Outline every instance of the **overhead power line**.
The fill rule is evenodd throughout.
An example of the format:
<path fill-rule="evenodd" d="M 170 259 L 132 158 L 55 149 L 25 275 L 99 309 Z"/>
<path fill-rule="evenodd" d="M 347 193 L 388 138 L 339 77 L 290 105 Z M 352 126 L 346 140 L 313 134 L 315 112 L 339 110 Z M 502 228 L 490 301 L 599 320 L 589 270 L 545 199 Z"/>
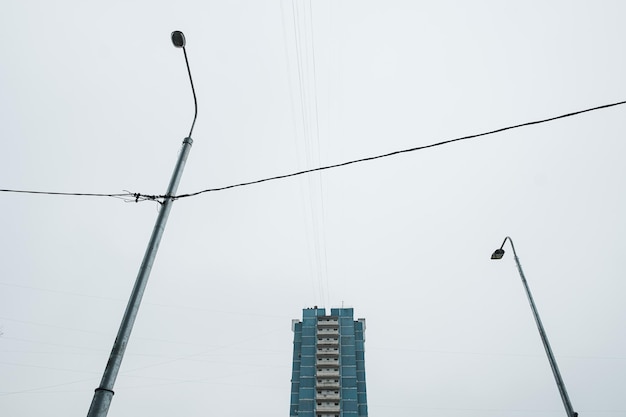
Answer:
<path fill-rule="evenodd" d="M 23 190 L 4 189 L 0 189 L 0 192 L 20 193 L 27 194 L 53 195 L 56 196 L 76 196 L 99 197 L 107 197 L 118 198 L 128 202 L 134 201 L 137 202 L 139 201 L 154 200 L 160 199 L 162 196 L 127 192 L 114 194 L 94 193 L 86 193 L 64 192 L 41 191 Z"/>
<path fill-rule="evenodd" d="M 38 191 L 22 190 L 0 189 L 0 191 L 5 192 L 19 193 L 34 194 L 58 195 L 69 196 L 81 196 L 104 197 L 122 197 L 131 195 L 127 193 L 119 194 L 111 194 L 89 193 L 80 193 L 60 192 Z"/>
<path fill-rule="evenodd" d="M 238 183 L 220 187 L 206 189 L 191 193 L 174 196 L 173 199 L 179 199 L 191 197 L 206 193 L 220 191 L 298 176 L 304 174 L 337 168 L 345 166 L 394 156 L 401 154 L 422 150 L 465 140 L 474 139 L 507 131 L 524 127 L 546 123 L 575 116 L 594 111 L 601 110 L 626 104 L 626 100 L 607 104 L 572 112 L 561 115 L 513 125 L 484 132 L 455 138 L 431 144 L 404 149 L 378 155 L 357 159 L 320 167 L 260 179 L 246 182 Z M 0 192 L 52 195 L 71 196 L 108 197 L 120 198 L 126 201 L 140 201 L 153 200 L 159 202 L 165 198 L 165 195 L 152 195 L 130 192 L 115 194 L 80 193 L 38 191 L 16 190 L 10 189 L 0 189 Z"/>
<path fill-rule="evenodd" d="M 464 136 L 427 145 L 410 148 L 391 152 L 374 156 L 362 158 L 326 166 L 299 171 L 293 173 L 275 176 L 247 182 L 239 183 L 221 187 L 211 188 L 196 192 L 187 194 L 182 194 L 175 197 L 177 199 L 196 196 L 204 193 L 220 191 L 233 188 L 247 186 L 260 183 L 292 177 L 309 173 L 341 167 L 353 164 L 385 158 L 397 155 L 435 147 L 460 141 L 491 135 L 502 132 L 523 127 L 545 123 L 578 115 L 588 112 L 599 110 L 626 104 L 626 100 L 614 103 L 607 104 L 548 118 L 509 126 L 481 133 Z"/>

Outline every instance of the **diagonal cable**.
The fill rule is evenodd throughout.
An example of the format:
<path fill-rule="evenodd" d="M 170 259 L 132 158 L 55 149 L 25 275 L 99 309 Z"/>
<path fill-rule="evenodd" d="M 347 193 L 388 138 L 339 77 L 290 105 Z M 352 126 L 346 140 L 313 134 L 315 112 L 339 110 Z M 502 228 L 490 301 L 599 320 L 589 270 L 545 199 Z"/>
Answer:
<path fill-rule="evenodd" d="M 288 174 L 281 175 L 215 188 L 211 188 L 188 194 L 181 194 L 173 198 L 177 199 L 191 197 L 204 193 L 220 191 L 240 187 L 297 176 L 313 172 L 332 169 L 358 163 L 380 159 L 402 154 L 435 147 L 461 141 L 495 134 L 523 127 L 541 124 L 578 115 L 585 113 L 599 110 L 626 104 L 626 100 L 618 102 L 607 104 L 539 120 L 517 124 L 485 132 L 465 136 L 447 140 L 427 145 L 404 149 L 369 157 L 362 158 L 325 166 L 304 170 Z"/>
<path fill-rule="evenodd" d="M 191 197 L 210 192 L 214 192 L 288 178 L 314 172 L 332 169 L 354 164 L 390 157 L 397 155 L 435 147 L 465 140 L 473 139 L 524 127 L 546 123 L 579 115 L 586 113 L 618 106 L 626 104 L 626 100 L 567 113 L 562 115 L 513 125 L 484 132 L 451 139 L 427 145 L 409 148 L 369 157 L 362 158 L 329 165 L 261 179 L 214 188 L 210 188 L 192 193 L 176 195 L 170 198 L 174 199 L 178 199 Z M 78 193 L 22 190 L 8 189 L 0 189 L 0 192 L 20 193 L 65 196 L 80 196 L 121 198 L 130 201 L 134 200 L 137 201 L 153 200 L 159 202 L 167 197 L 164 195 L 152 195 L 137 193 L 104 194 L 96 193 Z"/>

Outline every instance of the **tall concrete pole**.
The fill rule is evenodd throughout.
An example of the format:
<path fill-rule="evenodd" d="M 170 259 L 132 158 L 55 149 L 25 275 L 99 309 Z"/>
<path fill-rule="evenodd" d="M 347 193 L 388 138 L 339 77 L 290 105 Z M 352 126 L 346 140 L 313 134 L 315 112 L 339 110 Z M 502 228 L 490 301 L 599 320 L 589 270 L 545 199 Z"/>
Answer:
<path fill-rule="evenodd" d="M 507 240 L 509 241 L 513 250 L 515 262 L 521 279 L 524 286 L 531 309 L 551 368 L 565 409 L 568 417 L 578 417 L 578 413 L 574 411 L 556 361 L 553 354 L 548 338 L 543 326 L 527 282 L 520 262 L 516 252 L 515 247 L 511 238 L 506 236 L 500 248 L 493 253 L 491 259 L 501 259 L 504 254 L 503 247 Z"/>
<path fill-rule="evenodd" d="M 172 40 L 175 46 L 183 48 L 193 93 L 195 106 L 195 114 L 193 123 L 188 137 L 183 140 L 182 146 L 159 213 L 154 227 L 127 306 L 123 317 L 99 387 L 95 391 L 87 417 L 106 417 L 114 394 L 113 389 L 130 336 L 160 243 L 173 203 L 173 197 L 176 193 L 193 141 L 191 137 L 197 114 L 197 102 L 185 49 L 185 39 L 183 33 L 175 30 L 172 34 Z"/>

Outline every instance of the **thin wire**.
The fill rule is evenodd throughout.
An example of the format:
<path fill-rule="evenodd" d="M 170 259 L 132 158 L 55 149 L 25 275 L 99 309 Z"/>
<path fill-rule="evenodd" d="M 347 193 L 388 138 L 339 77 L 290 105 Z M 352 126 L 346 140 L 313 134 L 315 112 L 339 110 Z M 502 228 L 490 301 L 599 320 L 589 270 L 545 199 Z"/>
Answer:
<path fill-rule="evenodd" d="M 296 0 L 291 0 L 293 22 L 295 51 L 298 80 L 300 108 L 300 114 L 302 122 L 302 132 L 303 144 L 302 153 L 304 157 L 306 167 L 312 166 L 309 156 L 309 136 L 307 112 L 305 105 L 305 91 L 303 79 L 303 58 L 301 40 L 300 21 L 297 4 Z M 305 193 L 305 185 L 304 180 L 300 184 L 299 190 L 302 200 L 302 207 L 305 219 L 306 219 L 304 227 L 306 233 L 307 257 L 311 280 L 312 292 L 315 298 L 317 293 L 316 282 L 314 278 L 316 269 L 314 263 L 315 257 L 311 255 L 314 251 L 314 245 L 312 245 L 314 232 L 314 226 L 312 222 L 309 228 L 309 213 L 312 209 L 309 195 Z M 300 156 L 301 146 L 297 136 L 298 132 L 296 119 L 297 117 L 295 105 L 292 97 L 293 115 L 296 150 L 296 158 L 298 169 L 301 167 Z M 309 196 L 309 201 L 307 201 L 307 196 Z"/>
<path fill-rule="evenodd" d="M 325 279 L 325 293 L 321 296 L 325 298 L 325 305 L 329 305 L 330 301 L 330 291 L 328 267 L 328 259 L 326 247 L 326 228 L 324 196 L 323 181 L 322 173 L 318 173 L 318 182 L 320 197 L 320 209 L 321 215 L 316 225 L 319 231 L 318 236 L 321 242 L 320 255 L 323 269 L 320 271 Z M 316 134 L 317 156 L 318 165 L 321 163 L 321 150 L 319 124 L 318 93 L 315 46 L 315 36 L 313 20 L 312 0 L 309 0 L 309 8 L 310 12 L 309 17 L 311 32 L 311 50 L 312 58 L 313 80 L 314 114 Z"/>
<path fill-rule="evenodd" d="M 305 63 L 306 73 L 305 83 L 306 87 L 306 106 L 308 110 L 307 119 L 308 134 L 305 138 L 306 154 L 306 167 L 321 166 L 319 139 L 319 130 L 317 106 L 317 89 L 315 79 L 315 63 L 313 26 L 311 0 L 307 4 L 306 0 L 302 0 L 302 6 L 303 10 L 302 25 L 304 32 L 304 43 L 302 59 Z M 325 243 L 323 237 L 323 225 L 318 214 L 318 200 L 316 190 L 322 175 L 318 173 L 317 177 L 311 175 L 307 176 L 308 190 L 308 201 L 309 205 L 313 240 L 313 255 L 316 265 L 314 272 L 317 281 L 319 293 L 319 304 L 326 305 L 325 295 L 322 249 Z"/>
<path fill-rule="evenodd" d="M 0 188 L 0 192 L 10 192 L 17 193 L 36 194 L 58 195 L 69 196 L 81 196 L 102 197 L 126 198 L 134 197 L 132 193 L 109 194 L 89 193 L 80 193 L 58 192 L 37 191 L 25 190 L 1 189 Z"/>
<path fill-rule="evenodd" d="M 19 394 L 29 393 L 35 391 L 43 390 L 51 388 L 55 388 L 57 387 L 71 385 L 83 382 L 89 381 L 93 381 L 92 377 L 84 379 L 76 380 L 68 382 L 45 386 L 17 391 L 6 392 L 0 393 L 0 396 L 5 396 Z"/>
<path fill-rule="evenodd" d="M 41 191 L 26 190 L 4 189 L 0 189 L 0 192 L 4 192 L 28 194 L 50 195 L 61 196 L 76 196 L 99 197 L 110 197 L 120 199 L 126 202 L 154 201 L 163 204 L 160 200 L 164 197 L 156 195 L 149 195 L 138 193 L 134 193 L 130 192 L 114 194 L 92 193 L 77 193 L 63 192 Z"/>
<path fill-rule="evenodd" d="M 309 44 L 307 27 L 306 4 L 302 1 L 302 10 L 300 10 L 299 1 L 293 0 L 292 5 L 294 28 L 294 36 L 298 73 L 303 139 L 304 146 L 303 151 L 305 163 L 305 167 L 320 166 L 320 160 L 313 161 L 312 144 L 313 130 L 312 121 L 313 113 L 310 102 L 311 88 L 308 68 L 309 56 L 307 52 Z M 321 265 L 319 253 L 319 236 L 314 201 L 311 193 L 314 189 L 311 176 L 307 176 L 306 181 L 309 187 L 305 187 L 305 183 L 301 183 L 301 189 L 306 220 L 311 219 L 309 231 L 309 224 L 307 220 L 305 228 L 308 237 L 306 241 L 309 253 L 308 261 L 309 261 L 314 295 L 319 298 L 316 304 L 323 304 L 323 288 L 321 276 Z M 298 169 L 301 163 L 298 159 Z M 306 194 L 304 188 L 309 189 Z M 296 146 L 299 143 L 296 137 Z"/>
<path fill-rule="evenodd" d="M 188 72 L 192 90 L 194 100 L 195 112 L 194 117 L 188 137 L 192 137 L 192 132 L 195 125 L 196 120 L 198 111 L 197 100 L 194 86 L 188 60 L 185 47 L 184 46 L 182 47 L 184 54 L 185 60 Z"/>
<path fill-rule="evenodd" d="M 433 144 L 415 147 L 391 152 L 316 168 L 299 171 L 293 173 L 275 176 L 247 182 L 239 183 L 221 187 L 207 189 L 196 192 L 174 196 L 156 195 L 149 195 L 138 193 L 110 194 L 84 193 L 72 193 L 41 191 L 16 190 L 12 189 L 0 189 L 0 192 L 52 195 L 73 196 L 110 197 L 118 198 L 122 197 L 129 198 L 133 198 L 137 201 L 153 200 L 161 203 L 161 199 L 170 198 L 173 200 L 191 197 L 210 192 L 214 192 L 292 177 L 302 175 L 308 173 L 332 169 L 353 164 L 379 159 L 430 148 L 465 140 L 491 135 L 523 127 L 546 123 L 557 120 L 575 116 L 585 113 L 614 107 L 626 104 L 626 100 L 618 102 L 602 105 L 557 116 L 509 126 L 481 133 L 460 137 L 439 142 Z"/>
<path fill-rule="evenodd" d="M 380 159 L 402 154 L 435 147 L 460 141 L 491 135 L 498 133 L 523 127 L 545 123 L 578 115 L 589 112 L 608 108 L 626 104 L 626 100 L 568 113 L 558 116 L 523 123 L 505 127 L 481 133 L 464 136 L 439 142 L 432 144 L 405 149 L 378 155 L 315 168 L 282 175 L 275 176 L 247 182 L 239 183 L 221 187 L 206 189 L 194 193 L 182 194 L 172 198 L 176 199 L 191 197 L 204 193 L 220 191 L 240 187 L 297 176 L 308 173 L 332 169 L 358 163 Z"/>

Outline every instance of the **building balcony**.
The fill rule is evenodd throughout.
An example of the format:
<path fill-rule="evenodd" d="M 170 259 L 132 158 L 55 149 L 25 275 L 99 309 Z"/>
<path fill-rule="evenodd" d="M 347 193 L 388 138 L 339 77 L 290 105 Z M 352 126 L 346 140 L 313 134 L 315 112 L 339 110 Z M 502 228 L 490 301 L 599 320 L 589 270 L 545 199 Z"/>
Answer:
<path fill-rule="evenodd" d="M 337 368 L 317 368 L 316 372 L 316 376 L 321 377 L 327 376 L 332 377 L 339 377 L 339 369 Z"/>
<path fill-rule="evenodd" d="M 326 337 L 322 338 L 318 338 L 317 340 L 317 344 L 318 348 L 321 347 L 329 347 L 338 346 L 339 342 L 338 338 Z"/>
<path fill-rule="evenodd" d="M 325 327 L 338 327 L 339 325 L 339 321 L 337 317 L 319 317 L 317 323 L 318 327 L 322 326 Z"/>
<path fill-rule="evenodd" d="M 317 332 L 318 337 L 327 335 L 334 336 L 338 336 L 339 334 L 338 328 L 319 328 L 318 327 Z"/>
<path fill-rule="evenodd" d="M 336 363 L 340 360 L 339 359 L 338 355 L 317 355 L 316 358 L 317 358 L 317 362 L 330 363 Z"/>
<path fill-rule="evenodd" d="M 317 371 L 336 370 L 337 372 L 339 368 L 339 364 L 337 363 L 322 363 L 320 364 L 316 364 L 316 367 Z"/>
<path fill-rule="evenodd" d="M 319 361 L 321 359 L 331 359 L 338 360 L 339 358 L 339 354 L 336 352 L 325 352 L 323 353 L 317 353 L 316 357 L 318 360 Z"/>
<path fill-rule="evenodd" d="M 340 398 L 338 391 L 336 392 L 338 393 L 331 392 L 333 393 L 325 394 L 319 394 L 319 392 L 316 396 L 316 400 L 318 400 L 330 402 L 339 402 Z"/>
<path fill-rule="evenodd" d="M 340 417 L 340 412 L 338 411 L 317 411 L 315 415 L 317 416 L 315 417 Z"/>
<path fill-rule="evenodd" d="M 318 358 L 316 362 L 316 366 L 324 368 L 325 367 L 331 367 L 335 368 L 339 367 L 339 362 L 338 358 Z"/>
<path fill-rule="evenodd" d="M 318 379 L 317 382 L 317 388 L 330 389 L 338 389 L 340 385 L 338 375 L 329 375 L 327 376 L 332 378 L 326 378 Z"/>
<path fill-rule="evenodd" d="M 339 417 L 339 411 L 318 411 L 318 412 L 314 414 L 318 417 Z"/>
<path fill-rule="evenodd" d="M 329 402 L 319 402 L 318 400 L 316 410 L 317 413 L 324 412 L 339 412 L 340 408 L 339 401 Z"/>

